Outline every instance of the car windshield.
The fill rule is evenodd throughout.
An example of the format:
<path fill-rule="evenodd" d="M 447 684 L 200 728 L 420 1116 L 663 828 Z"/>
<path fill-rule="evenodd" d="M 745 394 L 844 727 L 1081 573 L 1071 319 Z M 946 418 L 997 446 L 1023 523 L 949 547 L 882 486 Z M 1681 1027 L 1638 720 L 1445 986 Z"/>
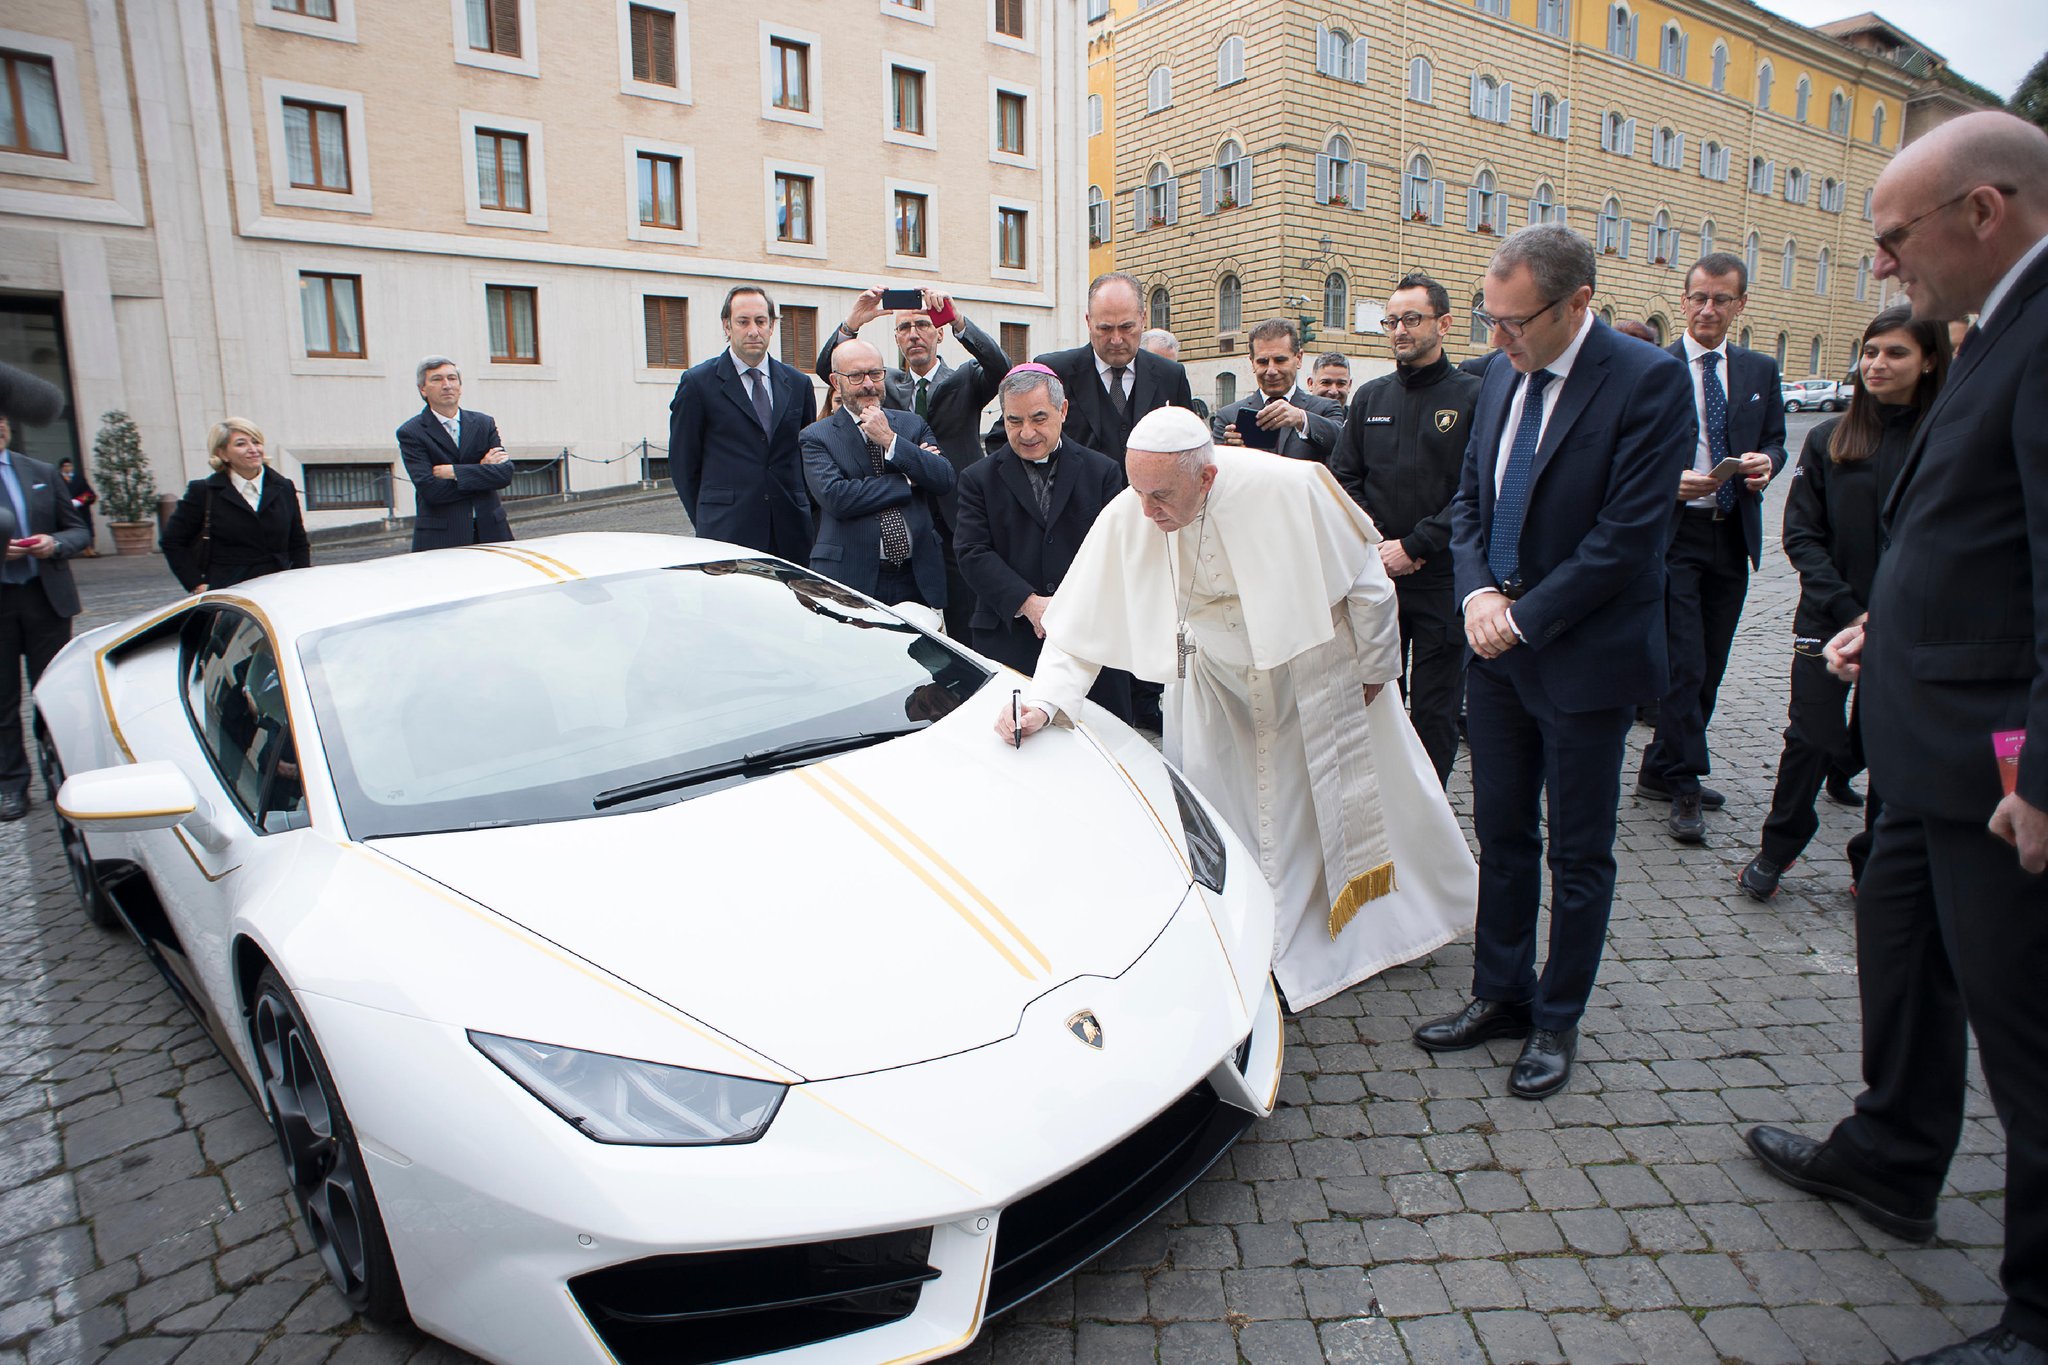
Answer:
<path fill-rule="evenodd" d="M 787 566 L 755 560 L 728 560 L 552 584 L 334 627 L 300 642 L 320 735 L 350 835 L 361 838 L 589 817 L 688 799 L 789 765 L 924 727 L 950 712 L 987 682 L 988 670 L 943 642 L 836 584 Z"/>

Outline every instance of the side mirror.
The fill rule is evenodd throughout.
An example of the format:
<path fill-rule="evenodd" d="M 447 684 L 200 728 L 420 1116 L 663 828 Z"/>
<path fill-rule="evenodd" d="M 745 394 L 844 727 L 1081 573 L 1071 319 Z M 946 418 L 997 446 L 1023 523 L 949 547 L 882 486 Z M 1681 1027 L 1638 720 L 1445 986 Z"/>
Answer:
<path fill-rule="evenodd" d="M 891 604 L 890 609 L 902 618 L 926 632 L 933 635 L 946 636 L 942 613 L 924 604 L 906 601 Z"/>
<path fill-rule="evenodd" d="M 217 852 L 226 847 L 228 837 L 201 805 L 201 800 L 179 766 L 167 760 L 78 773 L 67 777 L 56 796 L 57 813 L 88 833 L 118 833 L 160 830 L 184 824 L 205 847 Z"/>

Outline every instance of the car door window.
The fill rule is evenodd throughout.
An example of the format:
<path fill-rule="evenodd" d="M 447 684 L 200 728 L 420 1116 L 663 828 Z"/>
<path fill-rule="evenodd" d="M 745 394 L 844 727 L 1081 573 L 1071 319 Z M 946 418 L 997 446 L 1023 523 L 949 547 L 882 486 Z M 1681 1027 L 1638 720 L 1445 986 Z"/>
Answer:
<path fill-rule="evenodd" d="M 183 667 L 186 707 L 197 737 L 222 785 L 257 830 L 267 834 L 302 827 L 308 822 L 296 748 L 275 653 L 260 625 L 243 613 L 223 609 L 197 615 L 184 634 Z"/>

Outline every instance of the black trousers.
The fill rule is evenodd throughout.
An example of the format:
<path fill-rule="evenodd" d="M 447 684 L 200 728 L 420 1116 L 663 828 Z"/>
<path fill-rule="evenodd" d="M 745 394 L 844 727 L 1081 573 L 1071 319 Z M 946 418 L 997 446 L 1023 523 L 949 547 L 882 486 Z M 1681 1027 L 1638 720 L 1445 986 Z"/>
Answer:
<path fill-rule="evenodd" d="M 1671 683 L 1661 702 L 1654 738 L 1645 751 L 1639 774 L 1676 795 L 1697 790 L 1710 765 L 1707 733 L 1746 594 L 1750 567 L 1738 518 L 1715 520 L 1701 509 L 1681 508 L 1674 538 L 1667 554 L 1667 636 Z"/>
<path fill-rule="evenodd" d="M 948 637 L 963 643 L 970 642 L 971 620 L 976 604 L 976 596 L 960 572 L 954 549 L 952 528 L 941 517 L 938 528 L 942 547 L 947 581 L 947 605 L 942 612 Z"/>
<path fill-rule="evenodd" d="M 1788 865 L 1802 853 L 1820 826 L 1814 803 L 1830 772 L 1853 774 L 1863 766 L 1856 715 L 1849 708 L 1851 686 L 1829 673 L 1823 659 L 1794 654 L 1791 675 L 1788 719 L 1771 807 L 1762 829 L 1761 854 L 1781 866 Z M 1849 851 L 1853 879 L 1859 883 L 1882 800 L 1873 783 L 1865 800 L 1865 833 L 1850 840 Z"/>
<path fill-rule="evenodd" d="M 1983 1070 L 2007 1139 L 2005 1249 L 2001 1276 L 2008 1298 L 2002 1321 L 2037 1347 L 2048 1348 L 2048 1016 L 2039 999 L 2041 967 L 2048 959 L 2048 878 L 2025 873 L 2014 852 L 1978 822 L 1937 820 L 1908 813 L 1893 803 L 1883 811 L 1855 909 L 1865 1088 L 1828 1143 L 1863 1170 L 1889 1182 L 1913 1211 L 1932 1214 L 1965 1117 L 1966 1022 L 1978 1039 Z"/>
<path fill-rule="evenodd" d="M 22 716 L 22 679 L 25 665 L 28 686 L 32 688 L 71 635 L 71 620 L 52 609 L 42 585 L 33 581 L 22 584 L 0 584 L 0 793 L 27 792 L 32 770 L 24 743 Z"/>
<path fill-rule="evenodd" d="M 906 601 L 929 605 L 918 583 L 910 561 L 895 566 L 884 561 L 879 564 L 877 586 L 872 596 L 885 604 Z"/>
<path fill-rule="evenodd" d="M 1490 1001 L 1529 1002 L 1536 1027 L 1559 1030 L 1576 1026 L 1598 975 L 1616 877 L 1614 853 L 1621 768 L 1633 707 L 1564 712 L 1535 684 L 1521 685 L 1497 662 L 1474 658 L 1467 677 L 1467 732 L 1472 766 L 1474 827 L 1480 849 L 1473 995 Z M 1541 895 L 1546 793 L 1552 897 L 1548 954 L 1540 979 L 1533 969 Z"/>
<path fill-rule="evenodd" d="M 1458 741 L 1457 724 L 1462 694 L 1464 636 L 1451 576 L 1414 574 L 1395 579 L 1403 667 L 1402 688 L 1413 726 L 1441 781 L 1446 784 L 1456 758 Z"/>

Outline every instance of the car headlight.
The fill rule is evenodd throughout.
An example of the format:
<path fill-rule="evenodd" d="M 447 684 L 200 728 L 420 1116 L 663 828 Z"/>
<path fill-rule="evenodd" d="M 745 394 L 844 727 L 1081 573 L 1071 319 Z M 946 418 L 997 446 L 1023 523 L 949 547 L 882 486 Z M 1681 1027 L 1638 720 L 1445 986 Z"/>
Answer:
<path fill-rule="evenodd" d="M 743 1144 L 763 1136 L 789 1087 L 782 1084 L 624 1058 L 470 1030 L 471 1043 L 535 1097 L 592 1140 L 608 1144 L 672 1146 Z"/>
<path fill-rule="evenodd" d="M 1214 892 L 1222 893 L 1226 874 L 1226 853 L 1221 835 L 1178 771 L 1168 765 L 1167 771 L 1174 793 L 1185 835 L 1190 866 L 1195 880 Z"/>

